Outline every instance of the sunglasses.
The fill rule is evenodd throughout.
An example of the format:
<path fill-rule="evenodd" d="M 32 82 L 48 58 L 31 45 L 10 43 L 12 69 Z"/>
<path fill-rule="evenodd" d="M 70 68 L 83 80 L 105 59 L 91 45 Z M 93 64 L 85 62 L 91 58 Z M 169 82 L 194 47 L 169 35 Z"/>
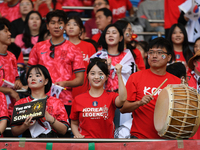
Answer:
<path fill-rule="evenodd" d="M 54 58 L 54 53 L 55 47 L 56 46 L 52 45 L 51 44 L 50 49 L 52 52 L 50 53 L 50 57 L 53 58 Z"/>

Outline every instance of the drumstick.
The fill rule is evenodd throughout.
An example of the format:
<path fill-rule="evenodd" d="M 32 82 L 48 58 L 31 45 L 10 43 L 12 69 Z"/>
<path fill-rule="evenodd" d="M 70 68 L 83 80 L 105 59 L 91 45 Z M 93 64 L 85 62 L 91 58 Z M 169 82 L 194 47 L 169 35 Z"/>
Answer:
<path fill-rule="evenodd" d="M 167 77 L 160 85 L 151 95 L 152 96 L 159 90 L 168 79 Z"/>

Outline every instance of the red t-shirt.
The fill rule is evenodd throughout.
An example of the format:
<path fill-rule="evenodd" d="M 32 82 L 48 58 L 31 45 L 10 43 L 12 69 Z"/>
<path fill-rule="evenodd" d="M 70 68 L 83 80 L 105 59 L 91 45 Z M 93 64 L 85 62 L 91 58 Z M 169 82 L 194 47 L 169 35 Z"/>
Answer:
<path fill-rule="evenodd" d="M 30 53 L 29 58 L 28 65 L 33 65 L 40 64 L 45 66 L 48 70 L 51 76 L 52 82 L 53 83 L 60 81 L 65 81 L 72 80 L 72 74 L 78 72 L 83 72 L 85 71 L 85 67 L 83 61 L 83 56 L 78 48 L 76 47 L 70 42 L 66 40 L 62 44 L 55 46 L 54 54 L 54 58 L 49 57 L 51 52 L 50 48 L 51 44 L 50 40 L 46 40 L 38 43 L 33 47 Z M 59 98 L 63 103 L 65 105 L 71 105 L 73 100 L 71 89 L 66 87 L 67 89 L 68 90 L 64 90 L 60 93 Z"/>
<path fill-rule="evenodd" d="M 38 11 L 41 15 L 42 17 L 46 17 L 47 13 L 50 12 L 48 7 L 47 7 L 46 3 L 43 3 L 39 6 Z M 57 2 L 56 3 L 55 9 L 62 10 L 62 6 L 61 3 Z M 53 3 L 51 3 L 51 7 L 53 10 L 54 5 L 53 7 Z"/>
<path fill-rule="evenodd" d="M 83 1 L 81 0 L 59 0 L 57 1 L 61 2 L 62 6 L 83 6 Z M 62 9 L 66 12 L 73 11 L 79 12 L 83 12 L 85 10 L 81 9 Z"/>
<path fill-rule="evenodd" d="M 194 87 L 192 88 L 197 89 L 197 87 L 198 85 L 198 88 L 200 88 L 200 85 L 199 84 L 197 85 L 197 80 L 195 78 L 193 73 L 191 73 L 191 70 L 187 72 L 188 81 L 186 82 L 188 82 L 188 86 L 190 87 Z M 194 136 L 189 139 L 200 139 L 200 128 L 198 128 L 198 129 Z"/>
<path fill-rule="evenodd" d="M 120 19 L 126 17 L 126 10 L 128 10 L 132 9 L 132 2 L 131 4 L 130 0 L 109 0 L 110 9 L 112 12 L 113 18 Z"/>
<path fill-rule="evenodd" d="M 90 59 L 90 58 L 95 52 L 96 54 L 96 51 L 93 45 L 90 43 L 83 41 L 82 41 L 78 44 L 74 46 L 80 47 L 78 48 L 80 49 L 83 56 L 83 59 L 84 63 L 86 69 L 89 63 Z M 89 89 L 89 87 L 87 75 L 86 71 L 85 70 L 84 77 L 84 83 L 83 85 L 78 87 L 72 88 L 72 93 L 74 99 L 75 97 L 76 96 L 85 92 Z M 73 74 L 73 79 L 75 78 L 75 74 Z"/>
<path fill-rule="evenodd" d="M 176 61 L 177 62 L 181 62 L 185 65 L 186 69 L 186 73 L 188 71 L 189 67 L 187 65 L 186 61 L 184 57 L 183 52 L 178 52 L 174 50 Z"/>
<path fill-rule="evenodd" d="M 21 64 L 24 65 L 23 53 L 21 51 L 20 54 L 17 60 L 17 64 Z"/>
<path fill-rule="evenodd" d="M 191 74 L 191 70 L 187 72 L 188 81 L 187 82 L 188 82 L 188 86 L 193 87 L 193 88 L 197 89 L 197 82 L 196 79 L 194 78 L 194 74 Z M 200 85 L 199 85 L 200 86 Z M 200 88 L 200 87 L 199 88 Z"/>
<path fill-rule="evenodd" d="M 186 61 L 184 57 L 183 52 L 178 52 L 174 50 L 176 61 L 181 62 L 183 62 L 183 64 L 186 64 Z"/>
<path fill-rule="evenodd" d="M 14 19 L 15 20 L 21 17 L 20 8 L 19 10 L 19 5 L 20 3 L 15 4 L 17 5 L 11 6 L 9 7 L 7 3 L 0 3 L 0 12 L 2 16 L 3 17 L 4 17 L 10 21 L 11 23 Z"/>
<path fill-rule="evenodd" d="M 92 35 L 92 40 L 96 41 L 98 44 L 98 41 L 101 35 L 101 32 L 98 33 L 93 36 Z"/>
<path fill-rule="evenodd" d="M 165 12 L 164 13 L 164 19 L 165 21 L 164 25 L 165 29 L 167 29 L 171 28 L 172 25 L 178 22 L 178 19 L 180 15 L 180 11 L 178 7 L 180 5 L 186 1 L 184 0 L 165 0 L 164 7 Z"/>
<path fill-rule="evenodd" d="M 84 26 L 85 26 L 86 33 L 86 37 L 92 38 L 95 34 L 99 33 L 99 29 L 97 27 L 95 20 L 95 18 L 93 18 L 89 19 L 89 20 L 85 22 Z"/>
<path fill-rule="evenodd" d="M 141 52 L 136 48 L 134 49 L 133 50 L 134 54 L 135 52 L 136 57 L 135 62 L 140 70 L 142 70 L 146 69 L 143 58 L 142 57 Z"/>
<path fill-rule="evenodd" d="M 113 70 L 110 70 L 110 74 L 109 76 L 106 84 L 105 89 L 110 91 L 117 90 L 118 88 L 118 78 L 116 72 L 114 78 L 112 76 Z M 120 54 L 116 56 L 110 55 L 108 53 L 108 58 L 111 58 L 111 63 L 114 67 L 117 63 L 118 65 L 126 54 L 126 52 L 121 52 Z"/>
<path fill-rule="evenodd" d="M 1 92 L 0 93 L 0 101 L 1 99 L 0 108 L 0 121 L 5 119 L 9 120 L 9 118 L 7 106 L 6 96 Z"/>
<path fill-rule="evenodd" d="M 20 79 L 19 78 L 17 67 L 17 63 L 15 55 L 8 51 L 7 50 L 7 55 L 0 55 L 0 86 L 2 86 L 4 82 L 2 79 L 6 79 L 5 80 L 10 82 L 14 84 L 16 79 Z M 9 104 L 9 108 L 8 110 L 10 116 L 12 114 L 12 110 L 14 105 L 16 101 L 16 100 L 10 97 L 11 101 L 11 103 Z"/>
<path fill-rule="evenodd" d="M 151 95 L 160 85 L 166 78 L 168 78 L 167 82 L 161 87 L 162 89 L 158 90 L 154 95 L 153 97 L 154 99 L 150 101 L 147 105 L 141 106 L 135 110 L 132 114 L 134 119 L 133 118 L 131 130 L 131 135 L 133 135 L 141 139 L 149 138 L 150 139 L 158 139 L 162 138 L 160 137 L 155 129 L 154 124 L 153 118 L 154 114 L 154 110 L 157 98 L 161 90 L 169 84 L 180 84 L 181 80 L 177 77 L 167 72 L 166 73 L 166 74 L 162 76 L 152 73 L 150 69 L 146 69 L 135 73 L 130 76 L 126 84 L 127 94 L 127 100 L 132 102 L 136 101 L 140 101 L 144 95 Z"/>
<path fill-rule="evenodd" d="M 67 126 L 69 127 L 68 115 L 62 102 L 58 99 L 54 97 L 48 97 L 46 103 L 46 111 L 57 120 L 61 122 Z M 29 96 L 30 97 L 20 99 L 20 100 L 15 103 L 15 105 L 18 105 L 30 102 L 34 99 L 32 98 Z M 14 123 L 12 126 L 16 126 Z M 20 125 L 22 124 L 18 124 L 16 125 Z M 56 132 L 55 129 L 54 131 Z"/>
<path fill-rule="evenodd" d="M 14 83 L 16 79 L 19 79 L 18 71 L 17 70 L 17 66 L 16 59 L 15 55 L 8 51 L 7 50 L 7 55 L 0 55 L 0 86 L 2 86 L 4 81 L 1 79 L 4 79 L 12 83 Z"/>
<path fill-rule="evenodd" d="M 87 138 L 114 138 L 114 131 L 115 129 L 113 121 L 115 113 L 116 106 L 115 105 L 115 100 L 118 95 L 117 93 L 104 91 L 104 93 L 99 97 L 92 97 L 89 93 L 89 92 L 84 93 L 78 96 L 74 99 L 72 107 L 70 116 L 71 120 L 78 120 L 79 122 L 79 132 Z"/>

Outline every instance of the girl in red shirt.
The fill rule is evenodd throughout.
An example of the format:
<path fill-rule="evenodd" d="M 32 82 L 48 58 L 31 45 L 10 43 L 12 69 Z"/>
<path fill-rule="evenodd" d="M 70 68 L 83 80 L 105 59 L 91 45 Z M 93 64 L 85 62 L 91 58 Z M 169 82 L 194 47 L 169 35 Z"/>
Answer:
<path fill-rule="evenodd" d="M 114 68 L 115 65 L 120 63 L 122 66 L 123 64 L 122 75 L 125 85 L 128 78 L 132 73 L 135 70 L 134 59 L 131 54 L 130 50 L 124 50 L 124 42 L 123 33 L 121 29 L 115 24 L 109 24 L 102 33 L 98 43 L 102 46 L 103 50 L 99 51 L 92 56 L 91 58 L 97 57 L 107 59 L 109 65 L 110 63 L 110 74 L 106 85 L 105 88 L 108 91 L 113 91 L 117 92 L 118 88 L 118 81 L 117 76 L 115 72 L 116 72 Z"/>
<path fill-rule="evenodd" d="M 112 92 L 107 92 L 103 89 L 107 79 L 108 79 L 109 71 L 108 66 L 105 62 L 107 61 L 99 58 L 93 58 L 88 66 L 87 71 L 87 75 L 89 82 L 91 86 L 90 90 L 76 97 L 73 102 L 70 116 L 71 120 L 71 125 L 72 131 L 74 135 L 74 138 L 114 138 L 114 125 L 113 120 L 115 113 L 116 107 L 121 108 L 127 97 L 126 89 L 122 80 L 121 71 L 122 67 L 120 64 L 116 64 L 115 67 L 118 80 L 119 89 L 118 90 L 119 94 Z"/>
<path fill-rule="evenodd" d="M 45 66 L 39 65 L 34 65 L 30 67 L 27 73 L 28 91 L 32 94 L 28 97 L 21 99 L 14 104 L 16 105 L 23 104 L 29 102 L 30 102 L 35 99 L 35 100 L 39 100 L 46 99 L 46 109 L 44 118 L 36 120 L 32 120 L 32 116 L 28 116 L 25 121 L 20 124 L 18 124 L 12 125 L 12 129 L 11 130 L 14 136 L 19 136 L 17 135 L 23 134 L 23 137 L 30 137 L 30 134 L 28 130 L 32 126 L 36 124 L 36 122 L 42 126 L 44 127 L 43 123 L 44 121 L 51 126 L 51 131 L 48 133 L 41 133 L 36 136 L 37 137 L 57 137 L 57 134 L 65 134 L 69 126 L 68 120 L 68 116 L 66 112 L 65 108 L 62 102 L 58 99 L 54 97 L 50 97 L 45 94 L 49 92 L 52 84 L 52 81 L 49 73 Z"/>
<path fill-rule="evenodd" d="M 132 37 L 132 32 L 133 34 L 131 24 L 127 21 L 123 20 L 119 20 L 114 23 L 123 31 L 124 39 L 124 50 L 128 49 L 131 50 L 133 57 L 134 57 L 137 68 L 137 71 L 142 70 L 146 69 L 145 68 L 145 65 L 140 51 L 136 48 L 134 47 L 130 44 Z"/>
<path fill-rule="evenodd" d="M 66 32 L 69 38 L 69 41 L 75 45 L 81 52 L 83 56 L 83 59 L 86 69 L 89 63 L 89 58 L 95 53 L 96 53 L 95 47 L 90 43 L 82 40 L 81 39 L 82 32 L 84 28 L 82 21 L 79 16 L 72 16 L 68 18 L 66 25 Z M 84 76 L 84 84 L 81 86 L 73 88 L 72 91 L 73 97 L 77 96 L 78 95 L 87 91 L 89 87 L 88 81 L 87 79 L 87 75 L 85 71 Z M 75 78 L 75 74 L 73 74 L 73 79 Z"/>
<path fill-rule="evenodd" d="M 189 50 L 188 38 L 187 33 L 184 26 L 181 24 L 179 23 L 177 24 L 172 25 L 172 26 L 169 31 L 168 40 L 172 43 L 174 51 L 174 56 L 175 54 L 174 58 L 172 57 L 174 61 L 181 61 L 188 69 L 187 64 L 189 60 L 193 55 L 190 49 Z"/>

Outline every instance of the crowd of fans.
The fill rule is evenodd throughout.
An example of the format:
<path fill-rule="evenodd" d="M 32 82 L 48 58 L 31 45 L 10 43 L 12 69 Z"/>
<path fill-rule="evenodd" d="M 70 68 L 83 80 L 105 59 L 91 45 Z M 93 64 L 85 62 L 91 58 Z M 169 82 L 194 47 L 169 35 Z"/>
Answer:
<path fill-rule="evenodd" d="M 130 138 L 143 138 L 157 139 L 161 138 L 154 127 L 153 116 L 157 98 L 161 90 L 169 84 L 180 84 L 183 77 L 188 84 L 200 93 L 200 36 L 198 36 L 199 27 L 195 19 L 189 17 L 193 8 L 184 9 L 186 0 L 176 0 L 172 3 L 168 0 L 141 0 L 135 10 L 130 0 L 17 0 L 6 0 L 0 4 L 0 102 L 0 137 L 14 137 L 18 136 L 27 137 L 63 137 L 86 138 L 117 138 L 121 137 Z M 34 120 L 32 115 L 19 123 L 12 123 L 13 112 L 14 106 L 46 99 L 46 108 L 44 117 Z M 148 35 L 138 35 L 134 33 L 142 31 L 159 32 L 165 33 L 165 37 L 158 37 L 154 38 Z M 82 9 L 63 9 L 63 6 L 94 6 L 93 11 L 86 11 Z M 132 123 L 127 132 L 121 132 L 122 126 L 126 126 L 127 121 Z M 168 81 L 155 94 L 154 92 L 167 77 Z M 193 139 L 200 139 L 200 131 L 198 130 Z M 164 20 L 164 23 L 158 22 L 151 23 L 147 20 Z M 80 18 L 85 16 L 90 17 L 85 23 Z M 11 134 L 5 131 L 7 126 L 11 126 Z M 55 87 L 57 95 L 52 94 Z M 9 86 L 5 84 L 9 81 Z M 67 130 L 71 127 L 71 132 Z"/>

